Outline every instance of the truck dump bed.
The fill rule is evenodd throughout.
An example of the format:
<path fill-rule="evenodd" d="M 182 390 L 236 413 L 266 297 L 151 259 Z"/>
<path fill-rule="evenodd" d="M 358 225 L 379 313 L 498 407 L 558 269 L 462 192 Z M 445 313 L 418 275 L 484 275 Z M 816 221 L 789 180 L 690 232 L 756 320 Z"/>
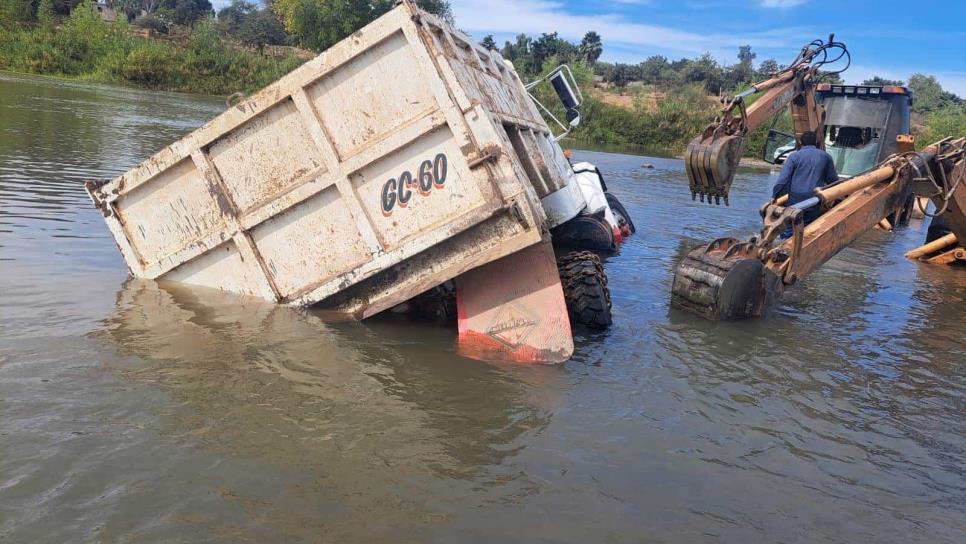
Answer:
<path fill-rule="evenodd" d="M 205 125 L 114 180 L 88 183 L 88 193 L 102 213 L 133 276 L 196 284 L 292 304 L 319 304 L 367 317 L 467 271 L 531 245 L 546 236 L 540 198 L 564 186 L 570 168 L 514 70 L 495 52 L 486 50 L 407 1 L 270 86 L 234 106 Z"/>

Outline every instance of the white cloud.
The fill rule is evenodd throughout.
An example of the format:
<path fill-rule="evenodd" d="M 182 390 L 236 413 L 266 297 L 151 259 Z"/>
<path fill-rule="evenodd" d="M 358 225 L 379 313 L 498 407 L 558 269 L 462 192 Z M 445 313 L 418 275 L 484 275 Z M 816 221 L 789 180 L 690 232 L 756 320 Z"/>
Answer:
<path fill-rule="evenodd" d="M 781 9 L 794 7 L 805 3 L 809 0 L 761 0 L 761 6 L 768 8 L 779 8 Z"/>
<path fill-rule="evenodd" d="M 606 48 L 616 46 L 622 49 L 634 48 L 641 51 L 641 59 L 648 55 L 646 51 L 661 50 L 693 55 L 709 52 L 720 58 L 731 58 L 738 45 L 748 44 L 757 49 L 786 48 L 790 46 L 787 37 L 797 35 L 788 29 L 780 29 L 742 34 L 702 33 L 631 21 L 618 14 L 576 15 L 562 2 L 554 0 L 492 0 L 485 2 L 474 0 L 451 0 L 457 28 L 476 34 L 493 33 L 503 35 L 524 33 L 534 35 L 544 32 L 559 32 L 560 36 L 571 41 L 579 41 L 587 31 L 593 30 L 601 34 Z"/>

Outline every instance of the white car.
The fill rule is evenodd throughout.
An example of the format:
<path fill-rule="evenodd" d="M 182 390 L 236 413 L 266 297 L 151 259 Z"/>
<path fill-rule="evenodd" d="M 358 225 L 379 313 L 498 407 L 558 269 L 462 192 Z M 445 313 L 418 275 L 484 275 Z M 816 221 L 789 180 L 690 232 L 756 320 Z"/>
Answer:
<path fill-rule="evenodd" d="M 795 144 L 790 145 L 782 146 L 775 149 L 773 157 L 774 164 L 782 164 L 785 160 L 789 154 L 795 150 Z"/>

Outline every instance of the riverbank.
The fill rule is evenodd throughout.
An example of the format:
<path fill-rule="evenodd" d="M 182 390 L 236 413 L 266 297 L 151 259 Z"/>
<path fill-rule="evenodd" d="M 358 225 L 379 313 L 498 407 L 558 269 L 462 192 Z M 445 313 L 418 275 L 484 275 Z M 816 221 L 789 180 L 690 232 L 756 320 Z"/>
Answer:
<path fill-rule="evenodd" d="M 239 91 L 249 93 L 264 87 L 300 65 L 304 60 L 294 56 L 274 57 L 237 49 L 220 37 L 211 24 L 199 22 L 185 43 L 156 40 L 134 35 L 126 23 L 120 22 L 108 24 L 87 10 L 76 10 L 61 25 L 54 27 L 15 28 L 0 33 L 0 70 L 95 82 L 127 85 L 145 89 L 175 91 L 214 95 L 227 95 Z"/>

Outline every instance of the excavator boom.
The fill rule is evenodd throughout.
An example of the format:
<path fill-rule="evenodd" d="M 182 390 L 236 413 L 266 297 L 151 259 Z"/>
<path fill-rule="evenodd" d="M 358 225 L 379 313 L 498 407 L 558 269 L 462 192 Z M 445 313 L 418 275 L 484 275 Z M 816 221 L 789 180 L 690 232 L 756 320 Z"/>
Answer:
<path fill-rule="evenodd" d="M 769 78 L 732 97 L 723 97 L 720 115 L 687 145 L 685 164 L 693 200 L 698 198 L 709 203 L 728 205 L 729 190 L 745 148 L 745 139 L 748 133 L 790 106 L 796 135 L 808 130 L 821 132 L 825 112 L 815 99 L 815 76 L 819 67 L 849 55 L 843 43 L 833 41 L 835 36 L 830 36 L 828 42 L 817 40 L 805 46 L 790 66 L 774 74 Z M 746 98 L 756 93 L 763 93 L 752 104 L 746 104 Z M 829 60 L 829 51 L 841 50 L 839 56 Z"/>

